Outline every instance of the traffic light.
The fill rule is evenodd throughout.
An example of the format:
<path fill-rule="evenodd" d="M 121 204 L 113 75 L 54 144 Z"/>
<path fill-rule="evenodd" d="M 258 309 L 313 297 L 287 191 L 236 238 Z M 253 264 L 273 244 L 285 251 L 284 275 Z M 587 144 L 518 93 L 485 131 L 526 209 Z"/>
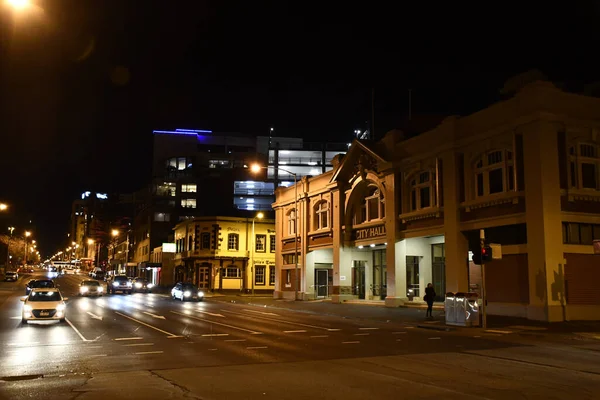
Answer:
<path fill-rule="evenodd" d="M 479 265 L 486 263 L 492 260 L 492 250 L 491 246 L 487 245 L 486 244 L 483 248 L 481 247 L 476 248 L 473 252 L 473 255 L 472 260 L 474 264 Z"/>

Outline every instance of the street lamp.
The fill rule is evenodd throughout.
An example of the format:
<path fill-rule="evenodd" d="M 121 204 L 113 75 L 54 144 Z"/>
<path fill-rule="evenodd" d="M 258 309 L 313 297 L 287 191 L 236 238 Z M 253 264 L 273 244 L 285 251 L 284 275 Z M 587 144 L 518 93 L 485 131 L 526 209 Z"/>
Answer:
<path fill-rule="evenodd" d="M 298 261 L 298 197 L 297 178 L 297 174 L 285 169 L 278 166 L 268 166 L 270 167 L 261 166 L 258 164 L 253 164 L 250 169 L 254 173 L 258 173 L 262 169 L 272 168 L 278 170 L 285 172 L 292 175 L 294 179 L 294 222 L 295 244 L 295 273 L 296 277 L 295 290 L 295 300 L 298 300 L 298 292 L 300 284 L 299 268 Z"/>
<path fill-rule="evenodd" d="M 26 231 L 25 234 L 25 247 L 24 260 L 24 264 L 27 265 L 27 253 L 28 247 L 27 249 L 28 243 L 28 239 L 31 235 L 31 233 L 30 231 Z"/>
<path fill-rule="evenodd" d="M 28 0 L 6 0 L 5 2 L 10 6 L 17 10 L 21 10 L 25 8 L 30 5 L 30 1 Z"/>
<path fill-rule="evenodd" d="M 252 290 L 252 297 L 254 297 L 255 283 L 254 259 L 254 255 L 256 247 L 255 223 L 256 218 L 257 219 L 263 219 L 265 215 L 261 212 L 260 212 L 253 218 L 252 223 L 252 242 L 251 264 L 251 268 Z"/>
<path fill-rule="evenodd" d="M 8 205 L 4 203 L 0 203 L 0 211 L 4 211 L 8 209 Z"/>

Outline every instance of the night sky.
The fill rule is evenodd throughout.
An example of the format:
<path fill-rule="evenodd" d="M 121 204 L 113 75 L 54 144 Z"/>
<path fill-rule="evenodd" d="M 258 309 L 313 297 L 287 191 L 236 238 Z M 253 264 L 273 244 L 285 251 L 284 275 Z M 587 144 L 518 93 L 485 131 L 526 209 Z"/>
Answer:
<path fill-rule="evenodd" d="M 425 1 L 421 7 L 400 6 L 405 2 L 395 2 L 395 8 L 365 9 L 366 2 L 342 3 L 340 7 L 324 6 L 325 2 L 275 2 L 75 0 L 37 0 L 39 9 L 28 10 L 28 14 L 16 15 L 3 4 L 0 10 L 0 200 L 11 203 L 11 217 L 0 217 L 1 230 L 10 223 L 22 225 L 31 218 L 44 255 L 53 253 L 66 237 L 71 202 L 86 190 L 131 192 L 144 186 L 150 175 L 152 129 L 188 128 L 266 134 L 272 125 L 279 136 L 298 136 L 310 140 L 351 141 L 353 130 L 364 127 L 371 114 L 371 88 L 375 88 L 375 134 L 380 137 L 388 130 L 400 126 L 408 111 L 408 89 L 412 89 L 412 113 L 444 115 L 471 113 L 501 99 L 499 90 L 507 78 L 535 67 L 572 90 L 581 90 L 583 84 L 600 79 L 598 9 L 592 2 L 556 3 L 543 10 L 530 10 L 501 2 L 495 7 L 480 2 L 481 8 L 443 8 Z"/>

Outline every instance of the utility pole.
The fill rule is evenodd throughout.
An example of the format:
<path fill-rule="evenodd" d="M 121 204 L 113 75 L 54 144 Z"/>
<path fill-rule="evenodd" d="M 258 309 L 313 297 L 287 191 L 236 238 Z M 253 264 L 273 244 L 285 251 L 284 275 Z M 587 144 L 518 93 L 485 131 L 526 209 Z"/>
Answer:
<path fill-rule="evenodd" d="M 483 329 L 487 329 L 487 321 L 486 306 L 487 306 L 486 289 L 485 263 L 482 256 L 481 266 L 482 276 L 482 288 L 481 292 L 482 296 L 482 325 Z M 480 246 L 482 251 L 481 254 L 483 254 L 483 250 L 485 246 L 485 233 L 484 229 L 480 229 Z"/>

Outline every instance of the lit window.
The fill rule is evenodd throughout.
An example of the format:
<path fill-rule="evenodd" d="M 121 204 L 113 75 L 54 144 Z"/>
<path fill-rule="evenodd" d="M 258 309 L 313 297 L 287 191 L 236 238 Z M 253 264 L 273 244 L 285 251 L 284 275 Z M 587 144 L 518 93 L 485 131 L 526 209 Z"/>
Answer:
<path fill-rule="evenodd" d="M 258 252 L 266 252 L 266 235 L 262 234 L 258 234 L 255 238 L 255 251 Z"/>
<path fill-rule="evenodd" d="M 275 253 L 276 251 L 276 237 L 275 235 L 271 235 L 269 236 L 270 242 L 270 251 L 271 253 Z"/>
<path fill-rule="evenodd" d="M 164 182 L 163 184 L 159 185 L 157 185 L 156 190 L 156 194 L 159 196 L 169 196 L 173 197 L 176 196 L 176 187 L 175 183 L 169 182 Z"/>
<path fill-rule="evenodd" d="M 329 205 L 328 201 L 320 201 L 315 207 L 315 230 L 325 229 L 329 227 L 330 212 Z"/>
<path fill-rule="evenodd" d="M 169 222 L 170 220 L 170 214 L 168 213 L 154 213 L 154 221 L 159 222 Z"/>
<path fill-rule="evenodd" d="M 191 158 L 182 157 L 178 157 L 176 158 L 171 158 L 166 161 L 166 166 L 168 170 L 175 171 L 177 170 L 182 171 L 187 169 L 191 169 L 193 167 L 193 163 L 191 159 Z"/>
<path fill-rule="evenodd" d="M 196 199 L 181 199 L 181 206 L 185 208 L 196 208 Z"/>
<path fill-rule="evenodd" d="M 570 156 L 570 186 L 579 189 L 592 189 L 596 190 L 600 188 L 598 181 L 598 165 L 599 161 L 598 156 L 598 149 L 596 145 L 582 143 L 575 147 L 571 147 L 569 150 Z"/>
<path fill-rule="evenodd" d="M 288 222 L 288 235 L 295 235 L 296 233 L 296 211 L 297 210 L 293 209 L 288 212 L 287 216 Z"/>
<path fill-rule="evenodd" d="M 506 192 L 514 189 L 514 164 L 512 151 L 507 150 L 496 150 L 486 154 L 475 163 L 475 193 L 477 197 L 485 196 L 498 193 Z"/>
<path fill-rule="evenodd" d="M 181 192 L 184 193 L 196 193 L 197 191 L 197 185 L 195 184 L 182 184 L 181 187 Z"/>
<path fill-rule="evenodd" d="M 263 265 L 259 265 L 255 266 L 255 284 L 258 285 L 265 285 L 265 281 L 266 275 L 265 277 L 266 267 Z"/>
<path fill-rule="evenodd" d="M 237 234 L 232 233 L 228 234 L 228 250 L 233 251 L 238 251 L 239 249 L 239 235 Z"/>
<path fill-rule="evenodd" d="M 410 211 L 415 211 L 437 205 L 436 204 L 435 181 L 436 177 L 434 172 L 424 171 L 417 174 L 415 178 L 410 181 Z"/>

